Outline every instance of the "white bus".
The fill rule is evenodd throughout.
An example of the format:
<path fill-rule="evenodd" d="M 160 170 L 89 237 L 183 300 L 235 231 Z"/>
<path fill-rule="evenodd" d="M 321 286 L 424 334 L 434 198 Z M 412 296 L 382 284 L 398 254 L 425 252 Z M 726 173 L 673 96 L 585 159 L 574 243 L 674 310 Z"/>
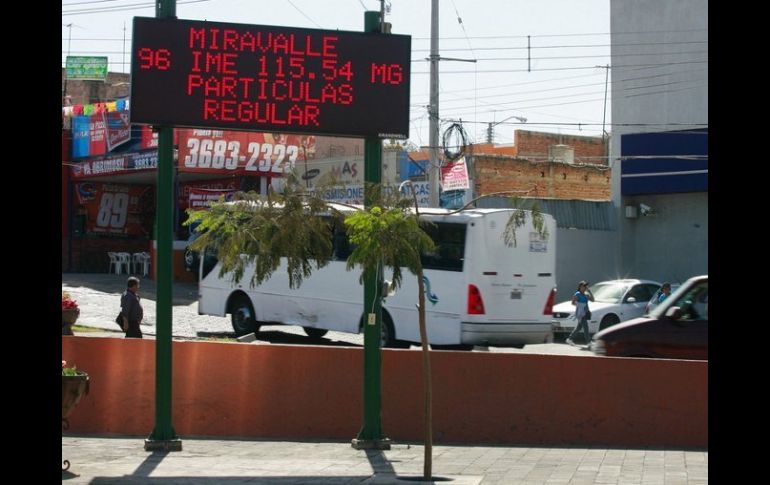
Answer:
<path fill-rule="evenodd" d="M 434 222 L 424 228 L 436 244 L 436 251 L 423 255 L 427 333 L 430 344 L 454 346 L 491 345 L 517 346 L 548 341 L 551 336 L 552 307 L 555 294 L 555 222 L 552 216 L 543 213 L 548 239 L 539 238 L 528 214 L 526 224 L 516 230 L 516 246 L 507 246 L 502 235 L 513 209 L 473 209 L 454 214 L 445 209 L 421 209 L 420 218 Z M 254 267 L 247 268 L 240 283 L 233 283 L 231 275 L 219 276 L 219 264 L 202 257 L 199 269 L 199 314 L 222 316 L 231 314 L 233 328 L 237 336 L 258 331 L 261 324 L 300 325 L 310 337 L 321 337 L 329 330 L 353 333 L 362 333 L 363 315 L 363 286 L 359 283 L 360 267 L 346 271 L 346 260 L 351 250 L 343 227 L 333 227 L 334 258 L 327 266 L 316 270 L 297 288 L 290 290 L 285 260 L 267 281 L 255 287 L 249 286 Z M 403 269 L 402 287 L 384 298 L 382 304 L 382 346 L 398 346 L 420 342 L 417 311 L 418 291 L 417 277 Z"/>

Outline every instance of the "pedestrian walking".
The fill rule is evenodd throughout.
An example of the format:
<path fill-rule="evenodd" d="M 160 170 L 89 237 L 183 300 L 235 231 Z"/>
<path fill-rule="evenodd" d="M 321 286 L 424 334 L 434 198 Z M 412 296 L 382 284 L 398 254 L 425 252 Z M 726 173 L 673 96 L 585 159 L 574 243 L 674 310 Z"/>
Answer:
<path fill-rule="evenodd" d="M 123 329 L 126 333 L 125 338 L 144 338 L 140 328 L 140 324 L 143 318 L 143 311 L 138 294 L 140 287 L 140 282 L 138 278 L 132 276 L 127 279 L 127 288 L 121 297 L 121 313 L 123 320 Z"/>
<path fill-rule="evenodd" d="M 586 345 L 590 344 L 590 336 L 588 326 L 588 321 L 591 316 L 590 310 L 588 304 L 589 301 L 593 302 L 594 298 L 591 292 L 588 288 L 588 281 L 580 281 L 578 285 L 577 290 L 573 296 L 571 301 L 572 305 L 576 306 L 575 317 L 578 322 L 576 326 L 565 341 L 568 345 L 574 345 L 573 337 L 582 329 L 584 333 Z"/>

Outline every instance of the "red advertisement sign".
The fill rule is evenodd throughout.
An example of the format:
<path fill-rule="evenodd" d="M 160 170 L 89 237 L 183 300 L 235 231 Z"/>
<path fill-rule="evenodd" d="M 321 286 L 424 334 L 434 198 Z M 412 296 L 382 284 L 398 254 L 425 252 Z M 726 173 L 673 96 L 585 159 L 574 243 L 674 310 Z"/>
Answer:
<path fill-rule="evenodd" d="M 316 138 L 311 135 L 299 135 L 276 133 L 260 133 L 197 129 L 180 129 L 179 134 L 178 168 L 180 172 L 213 173 L 232 175 L 258 175 L 278 177 L 294 169 L 296 162 L 315 158 Z"/>
<path fill-rule="evenodd" d="M 211 202 L 215 202 L 219 200 L 221 196 L 225 196 L 225 200 L 230 200 L 229 196 L 237 191 L 235 190 L 226 190 L 204 189 L 196 189 L 194 188 L 189 190 L 189 208 L 196 209 L 207 208 Z"/>
<path fill-rule="evenodd" d="M 75 184 L 78 203 L 78 215 L 85 215 L 87 232 L 92 233 L 127 235 L 151 236 L 154 216 L 155 203 L 154 198 L 154 188 L 150 186 L 145 186 L 110 184 L 83 182 Z"/>
<path fill-rule="evenodd" d="M 470 189 L 465 156 L 446 165 L 441 168 L 441 188 L 445 191 L 463 189 Z"/>
<path fill-rule="evenodd" d="M 152 125 L 141 125 L 140 131 L 141 135 L 140 148 L 143 149 L 151 149 L 149 148 L 158 149 L 158 132 L 153 130 Z M 178 145 L 179 130 L 174 128 L 173 133 L 173 144 Z"/>
<path fill-rule="evenodd" d="M 181 183 L 179 192 L 178 205 L 182 210 L 191 207 L 190 202 L 192 198 L 191 193 L 201 194 L 201 191 L 206 191 L 217 192 L 217 198 L 219 194 L 234 192 L 240 189 L 238 180 L 232 179 L 223 179 L 219 180 L 212 180 Z M 197 196 L 195 200 L 201 200 Z"/>
<path fill-rule="evenodd" d="M 71 174 L 74 179 L 79 179 L 109 175 L 113 175 L 141 170 L 156 170 L 158 162 L 158 150 L 148 150 L 146 151 L 125 153 L 113 155 L 77 162 L 71 164 Z"/>

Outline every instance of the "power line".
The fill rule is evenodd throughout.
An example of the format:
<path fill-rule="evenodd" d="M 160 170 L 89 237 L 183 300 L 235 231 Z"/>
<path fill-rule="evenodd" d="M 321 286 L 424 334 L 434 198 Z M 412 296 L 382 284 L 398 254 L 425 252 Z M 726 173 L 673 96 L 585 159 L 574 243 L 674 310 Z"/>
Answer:
<path fill-rule="evenodd" d="M 132 4 L 116 6 L 104 7 L 85 8 L 73 10 L 62 11 L 62 16 L 75 15 L 82 15 L 96 13 L 100 13 L 124 11 L 147 9 L 148 8 L 155 8 L 155 3 L 138 3 L 136 4 Z M 212 0 L 178 0 L 176 5 L 207 2 Z"/>
<path fill-rule="evenodd" d="M 646 53 L 612 54 L 608 53 L 604 54 L 590 55 L 562 56 L 538 57 L 507 57 L 485 58 L 477 58 L 476 60 L 480 62 L 483 61 L 539 61 L 548 60 L 571 59 L 604 58 L 615 58 L 628 57 L 651 56 L 678 55 L 703 54 L 708 54 L 708 51 L 684 51 L 680 52 L 664 52 Z M 422 62 L 427 60 L 423 58 L 413 59 L 410 62 Z"/>
<path fill-rule="evenodd" d="M 67 7 L 77 5 L 91 4 L 98 3 L 107 3 L 117 1 L 122 1 L 120 0 L 92 0 L 90 1 L 86 1 L 67 3 L 62 3 L 62 7 Z"/>
<path fill-rule="evenodd" d="M 475 48 L 475 50 L 482 51 L 509 50 L 528 50 L 562 48 L 566 49 L 577 48 L 603 48 L 626 47 L 651 46 L 668 45 L 703 44 L 709 44 L 707 39 L 702 41 L 659 42 L 651 42 L 604 44 L 586 44 L 568 45 L 564 44 L 560 45 L 536 46 L 487 47 Z M 443 48 L 442 51 L 453 52 L 457 52 L 470 50 L 463 48 Z M 412 52 L 425 52 L 429 49 L 413 49 Z"/>
<path fill-rule="evenodd" d="M 559 37 L 594 36 L 613 35 L 637 35 L 641 34 L 658 35 L 664 33 L 679 33 L 708 32 L 707 28 L 703 29 L 687 29 L 665 30 L 654 30 L 631 32 L 612 32 L 590 33 L 576 33 L 554 34 L 549 34 L 531 35 L 530 38 Z M 516 38 L 523 39 L 529 37 L 526 35 L 515 35 L 513 36 L 487 36 L 471 37 L 474 39 L 511 39 Z M 440 40 L 462 40 L 464 37 L 441 37 Z M 428 40 L 428 37 L 413 37 L 413 40 Z"/>
<path fill-rule="evenodd" d="M 481 73 L 510 73 L 519 72 L 542 71 L 580 70 L 589 69 L 596 69 L 595 65 L 590 66 L 571 67 L 553 68 L 543 68 L 527 70 L 528 69 L 511 69 L 481 70 L 477 72 Z M 649 64 L 634 64 L 618 65 L 610 66 L 614 69 L 637 68 L 654 68 L 673 65 L 700 64 L 708 63 L 707 59 L 703 60 L 687 61 Z M 443 71 L 441 75 L 450 74 L 465 74 L 474 73 L 477 71 L 464 71 L 457 70 L 453 71 Z M 420 75 L 429 74 L 426 71 L 413 71 L 411 75 Z"/>
<path fill-rule="evenodd" d="M 287 0 L 288 3 L 303 16 L 308 20 L 315 25 L 320 28 L 321 26 L 307 15 L 290 0 Z"/>

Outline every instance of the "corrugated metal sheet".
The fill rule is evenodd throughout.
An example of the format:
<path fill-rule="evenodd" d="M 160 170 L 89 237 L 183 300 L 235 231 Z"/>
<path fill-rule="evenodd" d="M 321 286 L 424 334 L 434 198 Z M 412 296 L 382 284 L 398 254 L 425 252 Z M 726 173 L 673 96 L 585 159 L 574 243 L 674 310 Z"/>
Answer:
<path fill-rule="evenodd" d="M 595 201 L 548 199 L 527 198 L 522 200 L 525 208 L 530 207 L 528 203 L 537 202 L 541 212 L 549 214 L 554 217 L 559 228 L 570 228 L 607 231 L 616 229 L 612 219 L 613 207 L 610 201 Z M 512 208 L 511 199 L 502 197 L 491 197 L 479 200 L 477 206 L 481 208 Z"/>

